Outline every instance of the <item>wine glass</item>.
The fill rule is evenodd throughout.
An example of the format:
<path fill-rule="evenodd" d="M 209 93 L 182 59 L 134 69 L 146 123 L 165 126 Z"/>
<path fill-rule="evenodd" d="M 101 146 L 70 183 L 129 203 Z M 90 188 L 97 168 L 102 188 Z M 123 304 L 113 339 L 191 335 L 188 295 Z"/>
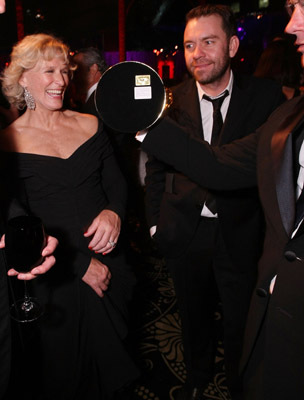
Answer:
<path fill-rule="evenodd" d="M 43 225 L 40 218 L 33 216 L 18 216 L 8 221 L 5 236 L 5 251 L 8 267 L 13 268 L 19 272 L 28 272 L 35 267 L 39 265 L 43 262 L 42 251 L 46 244 L 46 239 Z M 29 296 L 26 283 L 24 279 L 24 297 L 14 302 L 11 308 L 11 317 L 18 322 L 30 322 L 35 320 L 43 314 L 43 308 L 35 298 Z"/>

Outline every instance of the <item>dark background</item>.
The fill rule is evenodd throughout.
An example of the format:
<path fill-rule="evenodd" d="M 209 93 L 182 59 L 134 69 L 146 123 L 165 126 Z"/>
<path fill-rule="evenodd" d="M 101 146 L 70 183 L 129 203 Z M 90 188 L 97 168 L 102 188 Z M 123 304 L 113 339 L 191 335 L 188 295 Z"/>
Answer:
<path fill-rule="evenodd" d="M 19 11 L 19 20 L 23 21 L 24 35 L 43 31 L 52 33 L 64 39 L 70 46 L 72 50 L 89 45 L 93 45 L 105 52 L 119 51 L 118 30 L 118 0 L 7 0 L 7 13 L 0 16 L 0 54 L 1 60 L 0 70 L 7 58 L 12 46 L 17 40 L 17 18 L 16 7 Z M 184 24 L 184 18 L 187 11 L 200 4 L 205 4 L 205 0 L 125 0 L 125 43 L 126 51 L 148 51 L 163 48 L 165 54 L 171 54 L 176 44 L 182 52 L 182 43 Z M 242 69 L 251 72 L 261 51 L 274 36 L 282 34 L 287 21 L 287 15 L 284 9 L 284 0 L 271 0 L 268 8 L 259 8 L 259 0 L 246 0 L 234 1 L 217 1 L 234 7 L 239 2 L 239 9 L 236 13 L 240 30 L 241 47 L 236 62 L 240 64 Z"/>

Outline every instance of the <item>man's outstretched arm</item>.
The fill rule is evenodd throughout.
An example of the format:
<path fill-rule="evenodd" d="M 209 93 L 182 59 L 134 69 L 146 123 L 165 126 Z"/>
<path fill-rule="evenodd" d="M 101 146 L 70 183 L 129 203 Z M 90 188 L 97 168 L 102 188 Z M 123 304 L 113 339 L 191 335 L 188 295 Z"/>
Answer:
<path fill-rule="evenodd" d="M 200 185 L 211 189 L 228 190 L 256 186 L 256 153 L 258 138 L 258 133 L 254 133 L 227 145 L 219 147 L 212 147 L 206 141 L 194 138 L 189 135 L 169 117 L 165 117 L 147 133 L 142 143 L 143 150 L 178 170 Z"/>

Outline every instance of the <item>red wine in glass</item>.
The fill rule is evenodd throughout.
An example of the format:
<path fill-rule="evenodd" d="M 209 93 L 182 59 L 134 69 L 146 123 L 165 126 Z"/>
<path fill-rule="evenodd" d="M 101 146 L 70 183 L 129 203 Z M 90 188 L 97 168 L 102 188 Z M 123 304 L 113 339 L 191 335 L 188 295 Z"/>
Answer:
<path fill-rule="evenodd" d="M 43 262 L 42 251 L 46 243 L 46 239 L 43 225 L 40 218 L 33 216 L 19 216 L 9 220 L 7 224 L 5 235 L 5 251 L 8 267 L 13 268 L 19 272 L 28 272 Z M 15 301 L 11 308 L 11 315 L 13 319 L 19 322 L 28 322 L 33 321 L 40 317 L 43 312 L 43 308 L 35 298 L 29 296 L 26 284 L 24 280 L 24 296 L 22 299 Z"/>

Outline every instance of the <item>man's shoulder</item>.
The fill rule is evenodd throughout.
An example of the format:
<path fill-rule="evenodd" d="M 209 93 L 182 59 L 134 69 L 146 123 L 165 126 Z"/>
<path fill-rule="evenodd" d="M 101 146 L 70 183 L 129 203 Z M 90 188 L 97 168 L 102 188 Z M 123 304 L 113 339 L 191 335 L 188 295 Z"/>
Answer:
<path fill-rule="evenodd" d="M 280 115 L 284 116 L 293 115 L 294 117 L 299 114 L 303 114 L 304 106 L 304 95 L 300 95 L 298 96 L 293 98 L 289 100 L 284 101 L 275 111 L 273 114 L 274 116 L 282 114 Z"/>
<path fill-rule="evenodd" d="M 248 74 L 243 74 L 235 73 L 235 85 L 236 85 L 241 89 L 246 90 L 250 90 L 255 92 L 266 93 L 271 93 L 275 92 L 276 93 L 281 92 L 282 89 L 280 85 L 274 80 L 266 78 L 255 77 L 255 76 Z"/>

